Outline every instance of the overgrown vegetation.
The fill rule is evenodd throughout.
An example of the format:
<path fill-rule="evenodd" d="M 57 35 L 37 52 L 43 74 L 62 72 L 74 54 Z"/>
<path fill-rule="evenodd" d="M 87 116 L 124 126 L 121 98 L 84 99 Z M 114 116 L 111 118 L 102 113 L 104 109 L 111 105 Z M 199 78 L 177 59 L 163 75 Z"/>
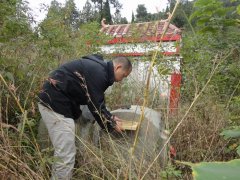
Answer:
<path fill-rule="evenodd" d="M 57 1 L 53 1 L 48 10 L 47 17 L 35 29 L 31 26 L 32 18 L 26 3 L 20 0 L 0 1 L 0 128 L 0 176 L 6 179 L 49 179 L 51 161 L 57 161 L 51 157 L 51 148 L 41 150 L 37 142 L 37 128 L 40 117 L 36 107 L 38 90 L 49 72 L 67 60 L 74 59 L 93 52 L 100 52 L 100 46 L 110 38 L 98 33 L 100 28 L 99 21 L 103 8 L 103 1 L 93 1 L 97 10 L 82 11 L 81 19 L 76 9 L 74 2 L 69 0 L 63 8 Z M 240 6 L 238 1 L 214 0 L 197 0 L 192 2 L 184 1 L 180 4 L 173 17 L 173 23 L 184 28 L 181 51 L 182 59 L 182 70 L 183 79 L 181 91 L 181 100 L 178 113 L 170 118 L 166 108 L 166 104 L 161 105 L 161 111 L 171 134 L 170 144 L 176 149 L 177 153 L 175 158 L 179 161 L 197 162 L 206 161 L 225 161 L 239 158 L 240 94 L 240 33 L 239 29 L 240 15 Z M 86 149 L 87 157 L 80 156 L 76 166 L 75 179 L 80 177 L 96 179 L 141 178 L 148 171 L 148 167 L 143 167 L 139 173 L 139 161 L 134 161 L 132 166 L 119 157 L 115 147 L 108 151 L 115 152 L 110 155 L 96 147 L 92 147 L 88 142 L 84 142 Z M 140 87 L 135 84 L 116 85 L 108 100 L 111 107 L 121 104 L 127 103 L 143 105 L 145 84 Z M 146 177 L 152 179 L 173 178 L 191 179 L 190 168 L 171 159 L 166 169 L 161 169 L 158 163 L 154 164 Z M 145 16 L 146 20 L 139 12 L 135 22 L 165 18 L 168 10 L 172 11 L 176 1 L 172 2 L 164 12 L 150 16 Z M 158 107 L 162 100 L 155 98 L 159 95 L 151 90 L 148 105 L 154 108 Z M 109 1 L 116 4 L 115 22 L 124 22 L 119 15 L 121 6 L 118 1 Z M 136 95 L 132 93 L 131 89 L 135 89 Z M 221 132 L 228 140 L 221 137 Z M 167 69 L 159 72 L 167 73 Z M 85 5 L 91 9 L 90 4 Z"/>

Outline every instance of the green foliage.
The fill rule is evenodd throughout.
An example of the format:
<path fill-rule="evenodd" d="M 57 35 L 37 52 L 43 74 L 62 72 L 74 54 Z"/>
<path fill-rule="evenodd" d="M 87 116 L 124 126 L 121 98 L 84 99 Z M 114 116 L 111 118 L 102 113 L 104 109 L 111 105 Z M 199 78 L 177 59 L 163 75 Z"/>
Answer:
<path fill-rule="evenodd" d="M 110 9 L 109 0 L 105 0 L 107 1 L 104 3 L 102 15 L 103 15 L 103 18 L 105 18 L 107 23 L 108 24 L 112 24 L 112 19 Z"/>
<path fill-rule="evenodd" d="M 236 159 L 228 162 L 202 162 L 197 164 L 187 163 L 183 163 L 190 166 L 192 166 L 191 167 L 193 171 L 192 173 L 195 180 L 217 179 L 219 180 L 224 179 L 228 179 L 235 180 L 239 179 L 240 175 L 239 169 L 240 165 L 240 159 Z"/>
<path fill-rule="evenodd" d="M 133 11 L 132 12 L 131 23 L 134 23 L 135 19 L 135 17 Z"/>
<path fill-rule="evenodd" d="M 239 4 L 237 8 L 237 12 L 240 16 L 240 5 Z"/>
<path fill-rule="evenodd" d="M 110 9 L 109 6 L 112 5 L 115 10 L 115 14 L 119 15 L 120 11 L 121 7 L 122 9 L 122 4 L 117 0 L 109 0 L 105 1 L 101 0 L 90 0 L 94 3 L 96 12 L 96 19 L 93 20 L 100 22 L 103 18 L 106 18 L 107 20 L 111 20 L 110 15 L 110 11 L 109 13 Z M 108 23 L 111 23 L 111 21 L 108 21 Z M 108 17 L 103 17 L 106 15 Z M 115 18 L 116 20 L 116 17 Z M 107 19 L 108 18 L 110 19 Z"/>
<path fill-rule="evenodd" d="M 69 21 L 71 18 L 71 11 L 68 12 L 66 8 L 61 6 L 57 1 L 53 1 L 49 9 L 46 19 L 40 24 L 34 37 L 33 32 L 29 35 L 28 31 L 23 31 L 20 38 L 17 34 L 14 35 L 18 38 L 13 40 L 5 37 L 6 42 L 1 44 L 0 55 L 0 67 L 2 76 L 12 88 L 15 95 L 21 97 L 17 100 L 26 108 L 29 108 L 30 116 L 35 112 L 34 102 L 36 101 L 36 95 L 38 92 L 43 79 L 47 76 L 50 71 L 69 59 L 77 58 L 80 56 L 99 51 L 99 45 L 106 42 L 108 38 L 99 34 L 99 26 L 96 22 L 86 25 L 81 26 L 76 29 L 73 28 L 74 23 L 66 23 L 66 17 Z M 10 95 L 10 104 L 5 105 L 11 107 L 7 113 L 11 122 L 10 123 L 18 122 L 20 121 L 15 119 L 15 112 L 19 109 Z M 9 94 L 7 89 L 2 89 L 0 90 L 6 94 L 6 96 L 1 97 L 1 102 L 5 104 L 9 99 Z M 14 9 L 14 6 L 11 7 L 5 2 L 6 7 Z M 19 20 L 24 19 L 26 18 L 22 15 Z"/>
<path fill-rule="evenodd" d="M 239 138 L 240 136 L 240 128 L 236 129 L 228 130 L 225 130 L 220 134 L 223 135 L 225 139 L 232 138 Z"/>
<path fill-rule="evenodd" d="M 237 148 L 237 152 L 240 157 L 240 144 Z"/>
<path fill-rule="evenodd" d="M 53 1 L 52 0 L 51 5 L 48 11 L 47 17 L 40 23 L 39 28 L 40 26 L 40 30 L 39 32 L 43 38 L 49 41 L 49 45 L 52 47 L 59 47 L 66 46 L 68 41 L 66 41 L 68 38 L 69 34 L 68 27 L 65 23 L 64 16 L 64 11 L 61 6 L 57 1 Z"/>
<path fill-rule="evenodd" d="M 94 9 L 89 1 L 87 0 L 81 12 L 80 13 L 80 19 L 81 23 L 84 23 L 91 22 L 97 19 L 97 15 L 94 10 Z"/>
<path fill-rule="evenodd" d="M 240 127 L 237 127 L 237 128 L 229 130 L 223 130 L 221 134 L 220 135 L 224 136 L 225 139 L 234 138 L 238 138 L 239 140 L 240 136 Z M 240 155 L 240 146 L 238 142 L 238 146 L 236 143 L 234 143 L 233 148 L 234 151 L 236 148 L 238 155 Z"/>
<path fill-rule="evenodd" d="M 125 17 L 120 19 L 120 24 L 128 24 L 127 18 Z"/>
<path fill-rule="evenodd" d="M 181 178 L 181 172 L 180 170 L 176 170 L 176 168 L 172 165 L 169 163 L 165 169 L 165 170 L 161 172 L 161 178 L 164 179 L 168 179 Z"/>
<path fill-rule="evenodd" d="M 144 4 L 139 4 L 136 10 L 137 14 L 136 15 L 137 20 L 135 21 L 139 22 L 143 22 L 147 21 L 148 13 L 146 8 Z"/>
<path fill-rule="evenodd" d="M 136 10 L 137 11 L 136 18 L 134 20 L 132 15 L 132 22 L 147 22 L 156 20 L 167 19 L 168 17 L 168 13 L 173 10 L 174 5 L 175 7 L 176 1 L 171 1 L 170 8 L 167 6 L 165 10 L 160 11 L 156 13 L 147 12 L 147 10 L 144 4 L 139 4 Z M 189 17 L 193 10 L 193 1 L 183 0 L 185 1 L 181 1 L 172 19 L 172 23 L 178 27 L 180 28 L 183 27 L 188 27 L 188 20 L 187 18 Z"/>
<path fill-rule="evenodd" d="M 237 87 L 238 81 L 237 77 L 240 75 L 238 69 L 240 68 L 239 57 L 239 51 L 235 48 L 239 46 L 239 42 L 236 37 L 240 35 L 238 30 L 233 28 L 231 30 L 225 32 L 225 34 L 221 34 L 217 33 L 213 34 L 196 34 L 196 35 L 189 33 L 183 40 L 184 45 L 182 49 L 182 54 L 184 58 L 183 63 L 182 69 L 184 78 L 184 87 L 187 89 L 186 94 L 188 96 L 192 96 L 192 98 L 195 93 L 199 92 L 210 76 L 213 69 L 219 64 L 214 76 L 207 91 L 211 93 L 214 96 L 218 96 L 219 100 L 228 101 L 232 93 L 234 92 L 234 98 L 239 94 L 239 87 Z M 230 54 L 225 60 L 224 58 L 229 52 Z"/>
<path fill-rule="evenodd" d="M 166 18 L 165 13 L 165 12 L 151 13 L 147 12 L 147 10 L 144 4 L 139 4 L 136 10 L 137 14 L 136 15 L 136 19 L 133 19 L 135 23 L 136 22 L 147 22 L 157 20 L 164 19 Z"/>
<path fill-rule="evenodd" d="M 181 28 L 181 27 L 188 28 L 190 28 L 187 26 L 189 26 L 188 22 L 188 18 L 191 14 L 193 11 L 193 1 L 184 0 L 186 1 L 181 1 L 172 19 L 172 23 L 178 27 Z M 171 8 L 173 8 L 176 2 L 175 1 L 171 1 L 170 8 L 172 11 L 173 9 Z M 169 12 L 168 8 L 167 10 L 166 8 L 166 13 Z"/>
<path fill-rule="evenodd" d="M 91 53 L 95 53 L 100 51 L 100 45 L 105 44 L 109 39 L 109 37 L 103 34 L 99 34 L 100 25 L 96 22 L 92 22 L 90 23 L 81 25 L 79 31 L 75 34 L 76 38 L 73 41 L 75 51 L 77 55 L 78 56 L 85 55 Z"/>
<path fill-rule="evenodd" d="M 6 42 L 11 39 L 15 39 L 21 36 L 31 35 L 30 21 L 27 12 L 28 8 L 26 4 L 26 2 L 22 2 L 21 0 L 12 0 L 8 1 L 1 1 L 0 4 L 1 8 L 0 13 L 0 42 Z"/>
<path fill-rule="evenodd" d="M 67 1 L 66 2 L 65 7 L 63 9 L 64 13 L 64 17 L 65 25 L 70 28 L 71 28 L 71 30 L 75 31 L 79 28 L 80 22 L 80 15 L 76 8 L 76 6 L 73 0 L 69 0 Z"/>
<path fill-rule="evenodd" d="M 232 19 L 228 17 L 228 14 L 236 9 L 236 6 L 225 7 L 223 3 L 224 2 L 222 2 L 218 0 L 199 0 L 195 2 L 194 7 L 196 8 L 194 12 L 190 17 L 190 20 L 194 20 L 202 33 L 208 32 L 215 33 L 224 31 L 227 27 L 235 26 L 236 24 L 236 19 Z"/>

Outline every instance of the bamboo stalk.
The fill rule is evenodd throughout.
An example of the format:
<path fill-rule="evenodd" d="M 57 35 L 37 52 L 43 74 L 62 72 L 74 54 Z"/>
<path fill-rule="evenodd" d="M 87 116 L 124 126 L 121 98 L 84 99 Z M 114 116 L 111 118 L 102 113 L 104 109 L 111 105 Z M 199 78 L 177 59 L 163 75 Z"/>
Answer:
<path fill-rule="evenodd" d="M 144 96 L 144 100 L 142 108 L 142 112 L 140 117 L 139 126 L 138 126 L 134 141 L 133 145 L 131 149 L 131 159 L 132 159 L 135 149 L 137 142 L 138 137 L 140 128 L 144 118 L 144 112 L 145 108 L 148 104 L 148 99 L 150 83 L 151 76 L 153 69 L 154 64 L 156 60 L 157 56 L 159 52 L 156 50 L 153 55 L 152 58 L 151 63 L 149 67 L 147 79 L 147 82 L 145 88 Z M 180 0 L 178 0 L 176 3 L 172 13 L 170 13 L 168 18 L 164 25 L 163 32 L 161 36 L 160 41 L 158 44 L 158 49 L 160 48 L 162 43 L 162 39 L 166 33 L 168 27 L 170 23 L 171 19 L 177 8 L 180 2 Z"/>

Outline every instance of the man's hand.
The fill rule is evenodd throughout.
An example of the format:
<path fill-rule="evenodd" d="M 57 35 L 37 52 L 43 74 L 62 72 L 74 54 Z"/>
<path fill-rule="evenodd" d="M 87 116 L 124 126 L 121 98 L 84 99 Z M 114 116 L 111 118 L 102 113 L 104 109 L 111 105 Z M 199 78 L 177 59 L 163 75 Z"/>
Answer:
<path fill-rule="evenodd" d="M 123 128 L 122 127 L 122 123 L 121 119 L 115 116 L 114 115 L 114 119 L 113 119 L 116 123 L 115 130 L 120 133 L 122 132 Z"/>

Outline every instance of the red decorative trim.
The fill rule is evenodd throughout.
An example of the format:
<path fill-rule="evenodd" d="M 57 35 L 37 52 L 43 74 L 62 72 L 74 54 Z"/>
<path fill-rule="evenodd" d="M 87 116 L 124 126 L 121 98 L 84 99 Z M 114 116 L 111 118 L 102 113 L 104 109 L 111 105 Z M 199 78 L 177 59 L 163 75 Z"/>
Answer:
<path fill-rule="evenodd" d="M 180 91 L 182 75 L 179 73 L 174 72 L 171 76 L 171 81 L 170 98 L 170 104 L 169 102 L 170 113 L 172 114 L 177 112 L 178 104 L 178 103 L 180 99 Z"/>
<path fill-rule="evenodd" d="M 138 38 L 128 37 L 130 38 L 126 37 L 127 38 L 123 37 L 116 37 L 108 41 L 108 44 L 112 44 L 127 43 L 134 43 L 139 42 L 137 43 L 149 41 L 152 42 L 159 42 L 160 40 L 165 41 L 177 41 L 181 39 L 181 35 L 175 34 L 177 35 L 168 35 L 164 36 L 161 40 L 161 37 L 146 37 Z"/>
<path fill-rule="evenodd" d="M 153 54 L 151 53 L 152 54 L 148 53 L 142 53 L 135 52 L 131 53 L 114 53 L 110 55 L 115 56 L 148 56 Z M 162 52 L 163 55 L 168 56 L 177 56 L 180 55 L 176 52 Z"/>
<path fill-rule="evenodd" d="M 141 53 L 135 52 L 137 53 L 118 53 L 110 54 L 113 56 L 145 56 L 145 53 Z"/>
<path fill-rule="evenodd" d="M 180 54 L 176 51 L 177 52 L 162 52 L 163 55 L 168 56 L 178 55 Z"/>

